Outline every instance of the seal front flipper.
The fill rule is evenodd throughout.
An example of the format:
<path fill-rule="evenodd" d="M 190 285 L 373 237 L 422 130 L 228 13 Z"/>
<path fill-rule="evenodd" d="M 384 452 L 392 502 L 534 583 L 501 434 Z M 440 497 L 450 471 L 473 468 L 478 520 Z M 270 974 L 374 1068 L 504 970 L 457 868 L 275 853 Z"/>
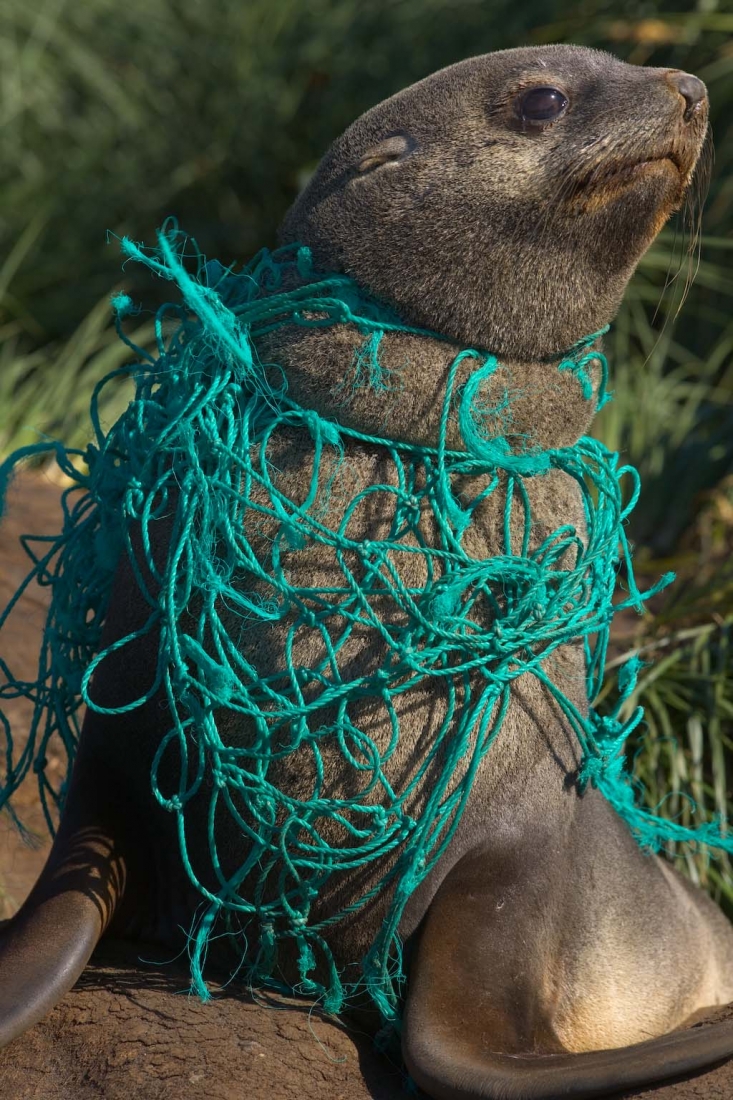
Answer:
<path fill-rule="evenodd" d="M 149 868 L 159 847 L 150 842 L 158 826 L 162 836 L 168 823 L 157 820 L 164 814 L 153 802 L 147 777 L 160 734 L 159 698 L 154 697 L 133 714 L 103 715 L 88 709 L 58 832 L 42 874 L 21 909 L 0 931 L 0 1047 L 7 1044 L 51 1010 L 78 979 L 101 936 L 115 919 L 115 930 L 123 935 L 140 929 L 154 936 L 157 930 L 154 896 L 169 881 Z M 91 697 L 99 703 L 112 708 L 139 696 L 156 668 L 158 635 L 154 631 L 101 662 L 93 678 Z M 129 561 L 123 559 L 117 569 L 102 641 L 102 649 L 138 630 L 151 611 L 136 583 Z M 166 552 L 168 522 L 157 525 L 160 553 Z"/>
<path fill-rule="evenodd" d="M 603 1015 L 623 1014 L 623 1002 L 638 1002 L 637 1025 L 643 1016 L 647 991 L 643 982 L 630 988 L 600 988 L 594 975 L 581 976 L 580 986 L 573 988 L 566 957 L 577 942 L 593 943 L 601 958 L 608 958 L 607 943 L 591 909 L 589 925 L 575 915 L 570 921 L 563 900 L 578 890 L 561 848 L 553 850 L 554 868 L 542 854 L 548 850 L 538 836 L 532 850 L 475 851 L 463 858 L 445 878 L 424 919 L 410 969 L 402 1036 L 403 1057 L 412 1079 L 435 1100 L 589 1100 L 694 1072 L 733 1054 L 733 1020 L 662 1034 L 637 1026 L 637 1037 L 657 1034 L 656 1038 L 610 1049 L 583 1048 L 579 1022 L 574 1038 L 568 1027 L 567 999 L 574 1000 L 577 1020 L 599 1017 L 601 1032 Z M 616 959 L 609 957 L 612 978 Z"/>
<path fill-rule="evenodd" d="M 76 982 L 107 925 L 123 892 L 125 879 L 125 865 L 111 838 L 104 829 L 71 813 L 63 822 L 46 865 L 39 880 L 24 905 L 0 932 L 0 1047 L 7 1044 L 44 1016 Z"/>

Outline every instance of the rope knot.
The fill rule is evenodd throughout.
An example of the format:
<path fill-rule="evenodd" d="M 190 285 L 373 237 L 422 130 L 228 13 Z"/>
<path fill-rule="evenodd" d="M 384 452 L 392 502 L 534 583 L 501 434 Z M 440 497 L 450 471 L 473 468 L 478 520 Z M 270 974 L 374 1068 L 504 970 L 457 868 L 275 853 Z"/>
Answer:
<path fill-rule="evenodd" d="M 130 503 L 132 513 L 137 516 L 140 515 L 145 504 L 145 496 L 143 484 L 137 477 L 131 477 L 128 482 L 128 499 Z"/>
<path fill-rule="evenodd" d="M 325 440 L 330 444 L 334 446 L 341 446 L 341 437 L 339 427 L 335 422 L 324 419 L 321 419 L 320 423 L 321 431 Z"/>
<path fill-rule="evenodd" d="M 380 563 L 383 558 L 383 549 L 379 543 L 368 540 L 363 540 L 361 546 L 361 554 L 365 562 L 372 565 Z"/>

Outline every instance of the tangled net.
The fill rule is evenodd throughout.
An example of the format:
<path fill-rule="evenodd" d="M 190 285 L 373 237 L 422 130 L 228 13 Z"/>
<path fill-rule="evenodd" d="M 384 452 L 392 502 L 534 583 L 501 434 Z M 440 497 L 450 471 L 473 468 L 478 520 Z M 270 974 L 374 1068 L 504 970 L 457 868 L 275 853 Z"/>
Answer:
<path fill-rule="evenodd" d="M 579 638 L 585 646 L 588 699 L 600 689 L 611 619 L 621 608 L 636 607 L 672 579 L 668 575 L 642 596 L 635 581 L 623 523 L 638 498 L 638 475 L 591 437 L 566 448 L 513 452 L 506 438 L 487 437 L 477 407 L 480 388 L 500 366 L 495 357 L 475 349 L 461 350 L 450 366 L 436 448 L 366 435 L 300 406 L 267 378 L 257 355 L 258 340 L 281 325 L 352 325 L 363 336 L 356 369 L 375 386 L 381 376 L 379 343 L 389 331 L 439 337 L 407 326 L 345 276 L 315 272 L 308 249 L 295 245 L 259 254 L 238 274 L 200 258 L 194 275 L 186 268 L 186 239 L 169 227 L 151 253 L 124 239 L 123 251 L 178 287 L 183 302 L 162 307 L 157 316 L 157 357 L 133 345 L 135 397 L 106 434 L 97 415 L 100 390 L 122 371 L 115 371 L 96 386 L 90 407 L 95 439 L 83 453 L 47 442 L 20 449 L 0 467 L 0 501 L 12 473 L 24 459 L 50 450 L 73 485 L 63 493 L 64 523 L 60 535 L 24 541 L 34 566 L 0 619 L 0 629 L 31 580 L 52 588 L 36 680 L 19 681 L 3 659 L 0 700 L 22 697 L 34 703 L 29 738 L 15 760 L 9 720 L 0 712 L 6 743 L 6 775 L 0 808 L 32 769 L 51 831 L 69 780 L 55 788 L 44 771 L 50 741 L 58 738 L 73 761 L 82 703 L 101 713 L 129 713 L 163 691 L 171 717 L 152 766 L 152 789 L 159 803 L 178 818 L 182 861 L 204 904 L 191 935 L 193 987 L 207 998 L 203 969 L 209 937 L 222 912 L 237 913 L 251 945 L 242 964 L 251 983 L 273 983 L 279 940 L 295 939 L 302 990 L 337 1013 L 348 995 L 327 943 L 327 928 L 347 912 L 312 921 L 312 905 L 330 879 L 380 859 L 389 870 L 347 909 L 353 913 L 383 889 L 392 888 L 388 913 L 361 966 L 362 981 L 387 1022 L 398 1023 L 402 972 L 398 927 L 407 899 L 449 846 L 480 764 L 501 731 L 515 679 L 535 676 L 560 705 L 583 750 L 578 785 L 594 784 L 626 820 L 641 844 L 655 849 L 672 838 L 733 849 L 716 822 L 692 830 L 642 809 L 624 764 L 623 743 L 643 717 L 639 707 L 625 723 L 618 716 L 634 688 L 639 662 L 633 659 L 621 670 L 619 702 L 611 715 L 580 712 L 546 673 L 546 659 L 557 647 Z M 400 732 L 395 697 L 431 680 L 443 682 L 449 702 L 429 752 L 405 790 L 393 791 L 382 770 Z M 113 652 L 152 632 L 159 632 L 157 671 L 147 692 L 110 712 L 95 702 L 89 687 L 95 669 Z M 327 525 L 321 504 L 351 440 L 381 447 L 395 471 L 394 484 L 368 487 L 344 505 L 339 526 Z M 564 524 L 531 550 L 532 513 L 527 482 L 559 469 L 576 481 L 584 505 L 586 533 Z M 145 627 L 100 651 L 101 633 L 119 555 L 127 555 L 151 611 Z M 268 450 L 281 429 L 308 431 L 315 457 L 309 493 L 298 503 L 273 482 Z M 288 625 L 279 673 L 265 676 L 239 650 L 221 618 L 223 609 L 243 620 Z M 191 866 L 184 823 L 188 805 L 205 783 L 212 794 L 208 846 L 218 889 L 207 889 Z M 315 543 L 329 548 L 342 569 L 339 585 L 294 587 L 279 553 Z M 477 508 L 501 485 L 505 546 L 495 556 L 478 561 L 462 545 Z M 348 536 L 349 516 L 376 489 L 393 494 L 394 517 L 389 537 L 365 541 Z M 606 365 L 592 335 L 558 365 L 575 375 L 587 400 L 605 401 Z M 307 748 L 317 773 L 311 797 L 297 800 L 271 782 L 271 762 Z M 345 677 L 338 658 L 355 628 L 373 630 L 387 654 L 379 668 L 353 678 Z M 214 822 L 223 805 L 250 841 L 248 856 L 234 874 L 224 875 Z M 336 797 L 322 782 L 322 749 L 327 744 L 367 777 L 354 797 Z M 377 699 L 393 723 L 393 737 L 382 751 L 352 717 L 355 700 Z M 176 517 L 166 562 L 156 570 L 150 548 L 150 525 L 175 499 Z M 326 656 L 315 668 L 300 668 L 292 656 L 293 638 L 303 627 L 320 634 Z M 256 553 L 242 521 L 248 509 L 279 525 L 268 556 Z M 216 722 L 221 707 L 247 718 L 248 742 L 227 745 Z M 421 554 L 428 581 L 417 590 L 406 585 L 393 561 L 398 554 Z M 157 776 L 161 758 L 177 749 L 181 779 L 176 794 L 163 793 Z M 417 819 L 405 807 L 435 761 L 441 765 Z M 453 491 L 457 477 L 481 477 L 484 489 L 468 505 Z M 618 563 L 625 564 L 629 596 L 613 605 Z M 456 412 L 464 450 L 447 448 L 448 421 Z M 133 303 L 121 294 L 114 299 L 119 336 Z M 428 511 L 439 537 L 427 546 L 418 521 Z M 337 822 L 343 842 L 334 846 L 323 833 L 322 821 Z M 490 623 L 479 626 L 472 613 L 478 600 L 491 607 Z M 387 599 L 399 612 L 390 626 L 374 607 Z M 268 597 L 241 589 L 242 574 L 251 576 Z M 469 360 L 476 364 L 465 385 L 457 387 L 458 370 Z M 146 561 L 138 562 L 130 532 L 139 529 Z M 587 370 L 594 360 L 602 367 L 597 394 Z M 628 476 L 633 487 L 624 504 L 620 482 Z M 522 550 L 511 550 L 518 524 Z M 319 959 L 327 980 L 313 977 Z"/>

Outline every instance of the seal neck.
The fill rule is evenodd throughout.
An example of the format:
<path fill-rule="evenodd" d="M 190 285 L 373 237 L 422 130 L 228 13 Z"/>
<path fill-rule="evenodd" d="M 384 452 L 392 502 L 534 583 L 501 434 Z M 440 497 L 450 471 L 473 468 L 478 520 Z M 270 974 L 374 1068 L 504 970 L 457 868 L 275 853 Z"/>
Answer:
<path fill-rule="evenodd" d="M 462 451 L 468 442 L 462 435 L 458 413 L 450 415 L 446 431 L 440 432 L 448 388 L 456 407 L 465 386 L 473 385 L 473 422 L 484 439 L 502 439 L 514 454 L 572 446 L 588 429 L 595 411 L 605 402 L 606 363 L 599 346 L 602 332 L 585 338 L 566 354 L 535 363 L 500 362 L 485 350 L 464 348 L 435 332 L 411 327 L 346 276 L 315 272 L 308 248 L 290 244 L 272 253 L 263 250 L 240 275 L 207 265 L 206 274 L 220 299 L 246 323 L 269 387 L 298 404 L 359 433 L 422 446 L 437 447 L 440 434 L 448 448 Z"/>

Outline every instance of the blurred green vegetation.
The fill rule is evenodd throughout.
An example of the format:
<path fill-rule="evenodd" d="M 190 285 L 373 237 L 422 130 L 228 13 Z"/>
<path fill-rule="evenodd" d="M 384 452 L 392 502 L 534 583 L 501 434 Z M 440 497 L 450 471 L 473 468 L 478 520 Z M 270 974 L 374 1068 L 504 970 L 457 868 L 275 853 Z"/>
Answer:
<path fill-rule="evenodd" d="M 207 253 L 228 263 L 273 242 L 278 221 L 329 143 L 363 109 L 432 71 L 469 55 L 516 45 L 563 41 L 603 47 L 634 63 L 680 67 L 697 73 L 708 83 L 717 159 L 697 252 L 694 223 L 681 217 L 664 232 L 642 263 L 607 343 L 616 399 L 604 412 L 596 430 L 640 469 L 644 488 L 631 528 L 643 574 L 676 567 L 681 579 L 672 594 L 657 601 L 656 616 L 623 620 L 613 660 L 639 647 L 649 662 L 637 693 L 647 705 L 649 737 L 636 767 L 665 813 L 690 814 L 679 788 L 689 783 L 701 808 L 726 816 L 731 796 L 728 759 L 733 735 L 733 566 L 733 278 L 733 0 L 698 0 L 697 4 L 651 0 L 526 0 L 232 0 L 85 0 L 81 5 L 62 0 L 3 0 L 0 17 L 0 453 L 45 432 L 80 443 L 88 432 L 85 414 L 93 381 L 125 360 L 111 327 L 107 302 L 112 289 L 124 284 L 135 294 L 135 271 L 121 272 L 118 250 L 105 231 L 149 241 L 164 217 L 173 213 Z M 693 873 L 733 906 L 733 888 L 726 864 L 709 865 L 705 854 L 680 856 Z M 111 421 L 127 398 L 122 384 L 102 413 Z M 142 322 L 135 339 L 146 340 L 150 322 Z"/>

